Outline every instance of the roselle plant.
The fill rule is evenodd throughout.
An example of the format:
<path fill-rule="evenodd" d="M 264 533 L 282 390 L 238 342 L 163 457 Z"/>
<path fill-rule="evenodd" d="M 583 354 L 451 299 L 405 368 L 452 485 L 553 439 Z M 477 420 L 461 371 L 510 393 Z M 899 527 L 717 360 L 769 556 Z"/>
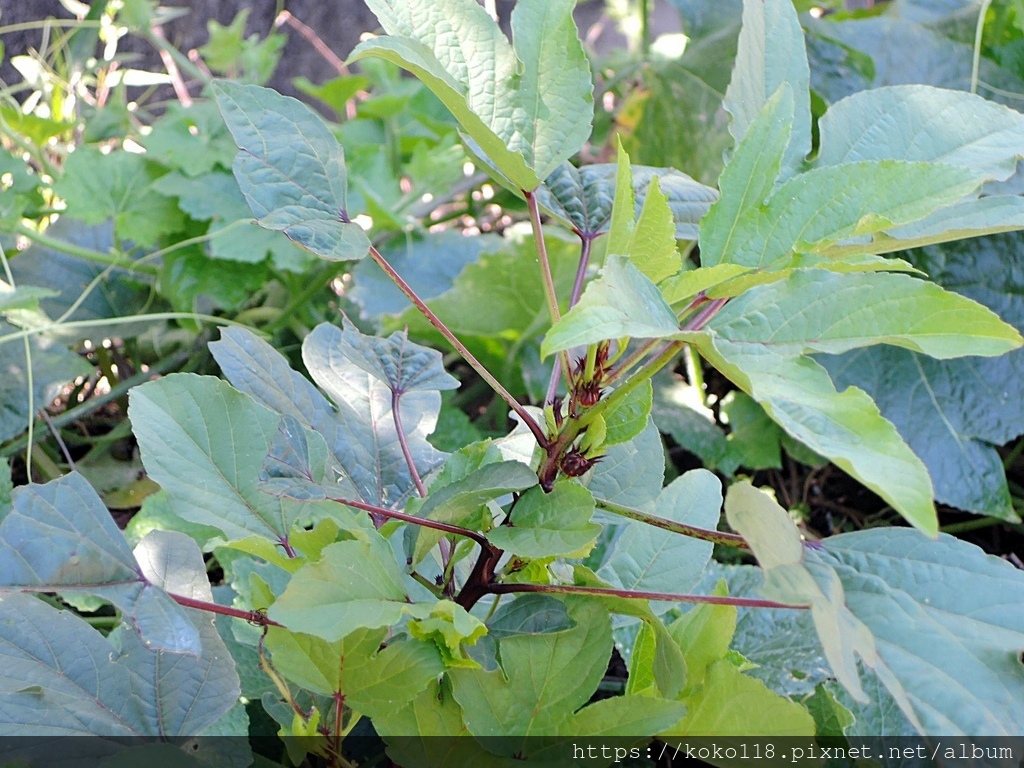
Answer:
<path fill-rule="evenodd" d="M 1011 565 L 938 531 L 929 472 L 861 389 L 838 390 L 815 356 L 885 343 L 941 359 L 999 355 L 1022 344 L 1021 336 L 989 309 L 931 283 L 891 251 L 1024 226 L 1022 197 L 989 192 L 1013 175 L 1024 147 L 1024 116 L 969 93 L 913 85 L 862 91 L 831 106 L 812 131 L 804 39 L 790 0 L 747 0 L 727 105 L 734 144 L 716 191 L 675 170 L 632 165 L 621 147 L 615 164 L 573 166 L 569 161 L 591 137 L 594 85 L 566 0 L 520 0 L 512 16 L 512 44 L 475 0 L 367 0 L 387 34 L 360 44 L 351 61 L 382 58 L 400 65 L 430 88 L 460 124 L 464 143 L 496 182 L 526 201 L 534 255 L 513 268 L 541 286 L 550 324 L 538 352 L 552 367 L 541 407 L 520 403 L 380 253 L 348 205 L 344 148 L 311 109 L 264 88 L 218 80 L 212 94 L 239 149 L 233 173 L 257 221 L 326 261 L 373 261 L 478 377 L 504 401 L 518 425 L 508 434 L 443 452 L 431 444 L 444 392 L 460 387 L 439 352 L 411 340 L 407 331 L 370 336 L 348 320 L 318 326 L 302 343 L 303 374 L 253 331 L 230 326 L 209 346 L 226 379 L 174 373 L 132 390 L 130 415 L 147 472 L 164 490 L 162 513 L 173 531 L 152 531 L 132 551 L 90 485 L 78 474 L 13 490 L 0 523 L 0 724 L 0 733 L 186 736 L 245 734 L 253 701 L 278 723 L 296 762 L 308 748 L 340 766 L 344 738 L 366 717 L 402 766 L 456 760 L 550 759 L 577 737 L 824 734 L 827 709 L 840 724 L 881 699 L 899 709 L 912 733 L 1013 734 L 1024 728 L 1023 575 Z M 807 542 L 772 496 L 742 480 L 724 493 L 724 512 L 732 532 L 718 531 L 724 489 L 716 475 L 698 468 L 663 486 L 663 450 L 651 413 L 655 376 L 688 346 L 758 403 L 785 432 L 874 490 L 910 523 Z M 787 696 L 755 677 L 747 660 L 730 648 L 739 620 L 768 609 L 802 618 L 786 631 L 815 632 L 833 678 L 811 697 Z M 26 592 L 97 597 L 115 604 L 125 622 L 110 638 Z M 749 594 L 729 594 L 740 580 L 718 579 L 711 558 L 714 544 L 752 552 L 761 568 Z M 589 704 L 613 652 L 613 629 L 630 640 L 629 677 L 623 694 Z M 550 249 L 566 247 L 560 227 L 579 243 L 573 280 L 556 279 Z M 210 590 L 203 550 L 214 552 L 227 584 Z M 449 743 L 394 736 L 505 737 Z M 697 267 L 678 248 L 696 241 Z"/>

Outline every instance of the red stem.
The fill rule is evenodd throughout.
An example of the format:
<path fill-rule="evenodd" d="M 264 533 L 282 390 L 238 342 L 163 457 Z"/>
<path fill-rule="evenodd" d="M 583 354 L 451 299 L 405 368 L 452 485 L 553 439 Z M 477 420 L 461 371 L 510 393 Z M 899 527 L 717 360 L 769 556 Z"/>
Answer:
<path fill-rule="evenodd" d="M 233 608 L 180 595 L 168 593 L 173 600 L 182 606 L 231 617 L 241 619 L 260 626 L 269 626 L 282 627 L 284 626 L 270 619 L 260 611 L 247 611 Z"/>
<path fill-rule="evenodd" d="M 479 532 L 453 525 L 411 515 L 349 499 L 332 497 L 328 497 L 329 500 L 387 518 L 398 520 L 412 524 L 421 526 L 468 538 L 476 542 L 482 547 L 486 548 L 491 546 L 487 539 Z"/>
<path fill-rule="evenodd" d="M 424 498 L 427 496 L 427 491 L 418 472 L 409 448 L 406 435 L 402 425 L 400 413 L 400 401 L 401 393 L 396 390 L 392 390 L 392 413 L 397 435 L 402 452 L 419 495 Z"/>
<path fill-rule="evenodd" d="M 445 337 L 467 362 L 516 413 L 533 434 L 541 447 L 546 449 L 550 443 L 542 428 L 525 409 L 475 357 L 419 297 L 372 244 L 368 254 L 425 317 L 431 325 Z"/>
<path fill-rule="evenodd" d="M 639 599 L 668 602 L 676 602 L 698 604 L 729 605 L 752 608 L 775 608 L 804 610 L 810 606 L 788 605 L 767 600 L 752 598 L 730 597 L 655 592 L 571 585 L 549 585 L 522 583 L 487 584 L 486 591 L 495 594 L 520 593 L 547 593 L 588 595 L 602 597 L 617 597 L 629 599 Z"/>

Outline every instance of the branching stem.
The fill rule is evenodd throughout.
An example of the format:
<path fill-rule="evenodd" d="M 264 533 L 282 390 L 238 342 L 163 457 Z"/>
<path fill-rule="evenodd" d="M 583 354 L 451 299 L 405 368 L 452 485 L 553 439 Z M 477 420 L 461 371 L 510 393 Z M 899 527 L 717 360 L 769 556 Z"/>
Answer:
<path fill-rule="evenodd" d="M 422 300 L 386 260 L 375 247 L 370 246 L 369 255 L 424 316 L 433 327 L 439 331 L 460 354 L 463 358 L 491 387 L 510 407 L 530 430 L 541 446 L 547 448 L 549 441 L 542 428 L 525 409 L 475 357 Z"/>
<path fill-rule="evenodd" d="M 697 604 L 728 605 L 751 608 L 771 608 L 805 610 L 810 606 L 782 604 L 772 601 L 753 598 L 667 593 L 572 585 L 532 584 L 528 583 L 501 583 L 488 585 L 485 591 L 495 594 L 522 593 L 540 593 L 589 595 L 599 597 L 614 597 L 630 599 Z"/>
<path fill-rule="evenodd" d="M 259 611 L 247 611 L 179 595 L 168 593 L 173 600 L 182 606 L 231 617 L 241 619 L 260 626 L 265 626 L 283 627 L 280 623 L 274 621 Z"/>
<path fill-rule="evenodd" d="M 468 538 L 485 547 L 491 547 L 490 542 L 479 532 L 453 525 L 415 516 L 350 499 L 334 497 L 328 497 L 329 500 L 387 518 L 425 527 Z"/>

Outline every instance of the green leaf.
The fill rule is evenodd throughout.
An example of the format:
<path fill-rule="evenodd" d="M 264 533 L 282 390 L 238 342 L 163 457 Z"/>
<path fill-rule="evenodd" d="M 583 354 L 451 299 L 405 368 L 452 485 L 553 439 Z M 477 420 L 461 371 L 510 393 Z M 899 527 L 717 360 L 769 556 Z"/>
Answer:
<path fill-rule="evenodd" d="M 651 183 L 627 251 L 630 258 L 640 271 L 656 283 L 669 276 L 678 272 L 682 265 L 682 259 L 676 248 L 675 227 L 667 198 L 661 191 L 656 176 Z"/>
<path fill-rule="evenodd" d="M 219 379 L 188 374 L 174 374 L 132 389 L 129 413 L 148 474 L 166 490 L 173 513 L 188 521 L 218 527 L 230 541 L 255 536 L 286 543 L 292 526 L 304 509 L 298 502 L 274 497 L 258 488 L 260 472 L 281 418 Z"/>
<path fill-rule="evenodd" d="M 538 202 L 572 228 L 584 235 L 592 237 L 608 231 L 617 187 L 618 167 L 614 164 L 593 164 L 577 168 L 568 162 L 558 166 L 537 190 Z M 632 185 L 637 216 L 645 203 L 647 191 L 656 178 L 660 192 L 665 196 L 673 218 L 675 239 L 697 240 L 698 224 L 717 197 L 715 190 L 697 182 L 689 176 L 672 168 L 655 168 L 633 164 L 631 168 Z"/>
<path fill-rule="evenodd" d="M 817 453 L 826 457 L 884 498 L 911 523 L 930 535 L 934 535 L 938 524 L 932 500 L 932 485 L 925 466 L 906 444 L 891 423 L 885 420 L 872 400 L 862 390 L 852 387 L 838 393 L 824 368 L 809 358 L 781 358 L 767 351 L 751 354 L 742 353 L 727 342 L 717 342 L 712 344 L 698 343 L 702 355 L 762 405 L 773 420 L 792 436 Z"/>
<path fill-rule="evenodd" d="M 817 167 L 869 160 L 929 161 L 966 168 L 982 179 L 1005 180 L 1015 172 L 1018 160 L 1024 157 L 1024 115 L 974 94 L 919 85 L 902 85 L 862 91 L 833 104 L 819 121 L 820 145 Z"/>
<path fill-rule="evenodd" d="M 714 268 L 736 263 L 733 254 L 740 244 L 733 244 L 743 236 L 741 217 L 756 216 L 758 211 L 772 195 L 781 172 L 783 158 L 792 136 L 794 102 L 792 90 L 788 83 L 783 83 L 750 123 L 719 179 L 720 197 L 710 208 L 700 227 L 700 257 L 703 268 Z"/>
<path fill-rule="evenodd" d="M 687 669 L 687 683 L 684 695 L 708 687 L 708 671 L 715 663 L 727 657 L 737 623 L 737 610 L 735 606 L 701 604 L 692 608 L 671 624 L 668 630 L 675 643 L 683 650 Z M 713 591 L 716 596 L 728 595 L 724 581 Z"/>
<path fill-rule="evenodd" d="M 54 191 L 66 201 L 68 215 L 91 225 L 100 224 L 108 219 L 113 219 L 116 233 L 120 238 L 145 246 L 155 246 L 161 236 L 176 232 L 183 228 L 185 221 L 173 200 L 157 192 L 152 184 L 156 178 L 155 165 L 150 164 L 142 154 L 120 151 L 104 154 L 90 147 L 81 147 L 68 158 L 64 167 L 64 175 L 54 184 Z"/>
<path fill-rule="evenodd" d="M 641 338 L 659 338 L 677 332 L 678 321 L 654 284 L 634 266 L 622 257 L 611 254 L 607 260 L 599 278 L 588 285 L 580 300 L 546 335 L 541 347 L 542 357 L 577 346 L 588 345 L 602 340 L 626 337 Z"/>
<path fill-rule="evenodd" d="M 527 465 L 517 461 L 495 461 L 488 457 L 487 462 L 462 476 L 442 475 L 431 485 L 428 497 L 421 503 L 410 504 L 410 511 L 418 516 L 457 525 L 469 525 L 476 528 L 490 525 L 490 515 L 485 505 L 510 493 L 524 491 L 538 484 L 536 473 Z M 413 564 L 420 562 L 445 534 L 436 530 L 418 527 L 412 535 L 416 536 L 413 557 Z M 484 519 L 470 520 L 483 509 Z M 454 456 L 458 462 L 459 453 Z"/>
<path fill-rule="evenodd" d="M 386 339 L 362 334 L 351 322 L 344 320 L 340 335 L 332 334 L 338 342 L 333 348 L 346 359 L 346 363 L 357 367 L 384 384 L 396 395 L 417 391 L 432 391 L 452 389 L 459 387 L 459 381 L 444 370 L 441 353 L 409 341 L 407 332 L 396 332 Z"/>
<path fill-rule="evenodd" d="M 389 389 L 339 353 L 343 330 L 323 323 L 306 338 L 303 344 L 304 363 L 312 376 L 335 401 L 336 408 L 303 376 L 292 370 L 283 356 L 251 332 L 241 329 L 223 329 L 221 341 L 210 344 L 211 351 L 231 384 L 276 413 L 288 415 L 322 435 L 341 475 L 333 493 L 380 506 L 400 506 L 415 488 L 395 430 Z M 400 408 L 410 451 L 422 476 L 439 464 L 442 457 L 425 439 L 435 426 L 441 399 L 436 391 L 417 391 L 402 398 Z"/>
<path fill-rule="evenodd" d="M 786 280 L 759 287 L 732 300 L 708 323 L 712 335 L 738 348 L 757 345 L 784 357 L 813 351 L 835 353 L 879 343 L 901 346 L 939 359 L 969 355 L 995 356 L 1022 345 L 1020 334 L 985 307 L 934 284 L 904 275 L 884 273 L 843 275 L 819 270 L 798 271 Z"/>
<path fill-rule="evenodd" d="M 29 285 L 23 285 L 13 288 L 7 283 L 0 281 L 0 313 L 6 313 L 13 310 L 25 309 L 38 310 L 40 300 L 60 295 L 57 291 L 47 288 Z"/>
<path fill-rule="evenodd" d="M 632 182 L 632 176 L 629 157 L 619 142 L 616 168 L 614 197 L 612 203 L 607 243 L 608 254 L 628 255 L 629 244 L 635 227 L 635 194 Z"/>
<path fill-rule="evenodd" d="M 30 595 L 12 594 L 0 601 L 0 670 L 0 709 L 4 714 L 0 732 L 10 736 L 24 734 L 176 737 L 197 735 L 221 718 L 239 699 L 239 681 L 232 660 L 208 613 L 192 610 L 184 611 L 200 640 L 200 653 L 174 653 L 148 648 L 134 632 L 119 633 L 119 649 L 70 611 L 58 611 Z M 180 534 L 162 534 L 168 564 L 187 565 L 189 573 L 206 574 L 198 547 Z M 213 602 L 209 584 L 204 579 L 188 580 L 186 597 Z M 150 569 L 146 575 L 161 589 L 172 585 L 158 581 L 160 574 Z"/>
<path fill-rule="evenodd" d="M 662 732 L 661 736 L 788 736 L 812 736 L 816 733 L 814 720 L 803 706 L 773 692 L 757 679 L 743 674 L 730 661 L 723 659 L 715 662 L 708 668 L 705 686 L 699 692 L 683 698 L 688 708 L 686 716 L 674 726 Z"/>
<path fill-rule="evenodd" d="M 753 267 L 765 267 L 784 259 L 793 251 L 829 254 L 831 247 L 847 239 L 882 231 L 920 219 L 945 206 L 956 202 L 977 188 L 980 182 L 971 171 L 942 164 L 883 160 L 860 162 L 814 169 L 793 178 L 778 187 L 767 203 L 741 219 L 733 237 L 736 247 L 727 255 L 730 262 Z M 858 253 L 871 252 L 871 244 L 858 242 Z"/>
<path fill-rule="evenodd" d="M 368 4 L 390 36 L 364 42 L 353 51 L 350 62 L 373 55 L 397 63 L 417 76 L 449 109 L 465 131 L 513 184 L 526 191 L 535 189 L 541 181 L 578 150 L 590 136 L 593 113 L 593 87 L 588 63 L 571 16 L 572 0 L 528 0 L 518 3 L 512 14 L 513 46 L 508 43 L 498 26 L 479 5 L 468 0 L 416 1 L 393 6 L 381 0 L 372 0 Z"/>
<path fill-rule="evenodd" d="M 1024 352 L 1018 350 L 997 358 L 968 358 L 940 362 L 900 349 L 874 348 L 836 358 L 820 358 L 839 386 L 859 386 L 875 399 L 880 409 L 929 468 L 938 501 L 971 511 L 1013 520 L 1015 516 L 1001 458 L 993 446 L 1002 445 L 1024 432 L 1024 412 L 1018 407 L 1024 392 Z M 938 283 L 987 305 L 1018 329 L 1024 328 L 1024 307 L 1013 276 L 1024 266 L 1024 234 L 1010 234 L 928 248 L 908 254 L 915 264 L 928 271 Z"/>
<path fill-rule="evenodd" d="M 1017 657 L 1024 641 L 1024 623 L 1013 608 L 1024 593 L 1024 576 L 1009 563 L 985 554 L 973 545 L 943 534 L 936 543 L 908 529 L 866 530 L 829 539 L 821 549 L 807 552 L 807 567 L 818 583 L 837 575 L 845 593 L 846 607 L 872 631 L 878 655 L 876 674 L 911 721 L 924 733 L 1008 735 L 1019 732 L 1024 722 L 1024 671 Z"/>
<path fill-rule="evenodd" d="M 250 82 L 261 84 L 269 80 L 277 66 L 286 40 L 284 35 L 274 32 L 261 40 L 257 34 L 246 38 L 244 33 L 249 12 L 249 8 L 241 8 L 229 25 L 225 26 L 212 19 L 207 22 L 209 41 L 199 49 L 207 64 L 215 71 L 221 74 L 228 74 Z"/>
<path fill-rule="evenodd" d="M 30 484 L 15 489 L 11 495 L 12 506 L 0 524 L 0 592 L 15 590 L 84 593 L 110 600 L 120 609 L 125 620 L 144 637 L 147 647 L 171 652 L 197 654 L 200 650 L 200 636 L 183 610 L 159 588 L 160 578 L 152 578 L 140 562 L 149 563 L 158 539 L 141 542 L 137 560 L 97 494 L 81 475 L 73 473 L 43 485 Z M 181 579 L 192 575 L 182 567 Z M 200 572 L 206 585 L 204 567 Z"/>
<path fill-rule="evenodd" d="M 229 169 L 236 151 L 215 104 L 209 101 L 201 101 L 187 107 L 177 102 L 168 103 L 166 112 L 153 123 L 151 132 L 140 140 L 150 158 L 170 168 L 180 170 L 188 177 L 199 177 L 211 171 L 218 165 Z"/>
<path fill-rule="evenodd" d="M 623 589 L 684 593 L 696 586 L 714 548 L 710 543 L 693 539 L 650 526 L 631 522 L 616 541 L 612 555 L 599 572 L 598 576 Z M 662 490 L 652 511 L 658 517 L 714 530 L 717 526 L 722 501 L 720 481 L 707 470 L 692 470 L 678 478 Z"/>
<path fill-rule="evenodd" d="M 626 443 L 611 446 L 592 472 L 588 486 L 594 496 L 647 510 L 654 503 L 664 483 L 665 475 L 665 459 L 661 438 L 652 420 L 648 418 L 645 428 L 637 437 Z"/>
<path fill-rule="evenodd" d="M 270 651 L 275 668 L 290 681 L 308 690 L 324 695 L 342 694 L 349 707 L 372 718 L 408 703 L 444 670 L 438 650 L 429 644 L 405 641 L 392 642 L 381 651 L 381 644 L 386 638 L 386 629 L 360 629 L 334 642 L 273 627 L 267 633 L 266 648 Z"/>
<path fill-rule="evenodd" d="M 640 434 L 647 425 L 653 402 L 653 388 L 650 382 L 646 380 L 643 384 L 631 390 L 617 406 L 605 416 L 606 433 L 603 442 L 603 446 L 610 446 L 628 442 Z"/>
<path fill-rule="evenodd" d="M 755 401 L 741 391 L 733 390 L 722 399 L 720 410 L 723 422 L 729 426 L 730 432 L 726 439 L 727 453 L 723 460 L 724 468 L 745 467 L 752 470 L 773 469 L 781 468 L 781 430 Z"/>
<path fill-rule="evenodd" d="M 394 551 L 388 541 L 375 532 L 364 532 L 359 539 L 337 542 L 324 549 L 320 560 L 303 566 L 293 576 L 285 590 L 269 609 L 270 617 L 294 631 L 313 635 L 333 643 L 358 629 L 373 629 L 393 625 L 413 607 L 405 591 L 402 574 L 395 559 Z"/>
<path fill-rule="evenodd" d="M 763 107 L 784 83 L 792 88 L 795 118 L 789 143 L 782 166 L 788 175 L 799 168 L 811 148 L 810 78 L 803 33 L 791 0 L 745 0 L 733 76 L 725 95 L 724 105 L 732 117 L 730 132 L 738 143 L 745 137 L 750 126 L 761 112 Z"/>
<path fill-rule="evenodd" d="M 805 566 L 805 549 L 797 528 L 786 512 L 769 496 L 744 481 L 731 486 L 725 502 L 726 515 L 730 525 L 747 540 L 764 571 L 765 582 L 762 592 L 767 598 L 794 605 L 809 607 L 816 630 L 834 674 L 855 699 L 867 702 L 867 696 L 860 684 L 855 654 L 871 667 L 877 665 L 877 647 L 871 631 L 844 603 L 844 587 L 835 573 L 818 581 Z"/>
<path fill-rule="evenodd" d="M 876 235 L 872 243 L 872 249 L 878 253 L 913 248 L 1003 232 L 1018 230 L 1024 228 L 1024 198 L 1011 195 L 994 195 L 985 197 L 967 200 L 942 209 L 916 222 L 889 230 L 881 235 Z"/>
<path fill-rule="evenodd" d="M 513 509 L 510 524 L 498 527 L 488 532 L 487 539 L 496 546 L 524 558 L 539 558 L 569 556 L 582 556 L 591 548 L 602 527 L 590 521 L 595 509 L 592 494 L 581 485 L 568 481 L 557 484 L 549 494 L 535 486 L 521 496 Z"/>
<path fill-rule="evenodd" d="M 463 667 L 474 668 L 479 665 L 465 654 L 463 644 L 470 646 L 475 645 L 488 631 L 484 623 L 470 614 L 461 606 L 449 600 L 443 600 L 435 604 L 427 618 L 409 621 L 408 627 L 410 635 L 414 638 L 435 645 L 439 651 L 445 667 Z"/>
<path fill-rule="evenodd" d="M 331 260 L 359 260 L 369 251 L 369 240 L 360 226 L 350 223 L 347 198 L 347 180 L 343 151 L 334 136 L 319 117 L 307 107 L 296 100 L 256 86 L 217 81 L 212 87 L 219 107 L 240 151 L 234 162 L 235 176 L 253 213 L 264 228 L 284 232 L 292 241 L 318 255 Z"/>

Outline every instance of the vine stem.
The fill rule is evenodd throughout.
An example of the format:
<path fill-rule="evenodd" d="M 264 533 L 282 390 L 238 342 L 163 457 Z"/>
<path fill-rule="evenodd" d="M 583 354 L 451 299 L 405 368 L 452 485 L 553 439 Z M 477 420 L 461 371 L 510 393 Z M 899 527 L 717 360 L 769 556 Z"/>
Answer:
<path fill-rule="evenodd" d="M 425 317 L 431 325 L 447 339 L 469 365 L 477 372 L 520 418 L 533 434 L 541 447 L 546 449 L 549 445 L 549 441 L 542 428 L 526 410 L 476 358 L 420 298 L 372 244 L 369 250 L 369 255 Z"/>
<path fill-rule="evenodd" d="M 484 548 L 492 548 L 490 542 L 479 532 L 453 525 L 415 516 L 354 500 L 336 497 L 328 497 L 328 500 L 387 518 L 393 519 L 420 526 L 437 530 L 471 539 Z"/>
<path fill-rule="evenodd" d="M 281 624 L 269 618 L 260 611 L 247 611 L 179 595 L 168 593 L 173 600 L 182 606 L 231 617 L 242 619 L 251 623 L 266 627 L 270 626 L 283 627 Z"/>
<path fill-rule="evenodd" d="M 15 234 L 23 236 L 27 239 L 41 246 L 95 263 L 154 276 L 159 273 L 159 269 L 153 265 L 135 263 L 123 254 L 105 253 L 47 236 L 23 225 L 18 225 L 15 229 Z"/>
<path fill-rule="evenodd" d="M 706 529 L 677 522 L 645 513 L 640 510 L 595 497 L 597 507 L 611 513 L 669 531 L 690 537 L 730 547 L 749 550 L 750 546 L 743 537 L 736 534 Z"/>
<path fill-rule="evenodd" d="M 519 583 L 500 583 L 487 585 L 485 591 L 493 594 L 530 593 L 576 594 L 603 597 L 612 597 L 695 604 L 727 605 L 750 608 L 771 608 L 804 610 L 810 607 L 802 605 L 790 605 L 762 599 L 736 597 L 667 593 L 572 585 L 562 585 Z"/>

